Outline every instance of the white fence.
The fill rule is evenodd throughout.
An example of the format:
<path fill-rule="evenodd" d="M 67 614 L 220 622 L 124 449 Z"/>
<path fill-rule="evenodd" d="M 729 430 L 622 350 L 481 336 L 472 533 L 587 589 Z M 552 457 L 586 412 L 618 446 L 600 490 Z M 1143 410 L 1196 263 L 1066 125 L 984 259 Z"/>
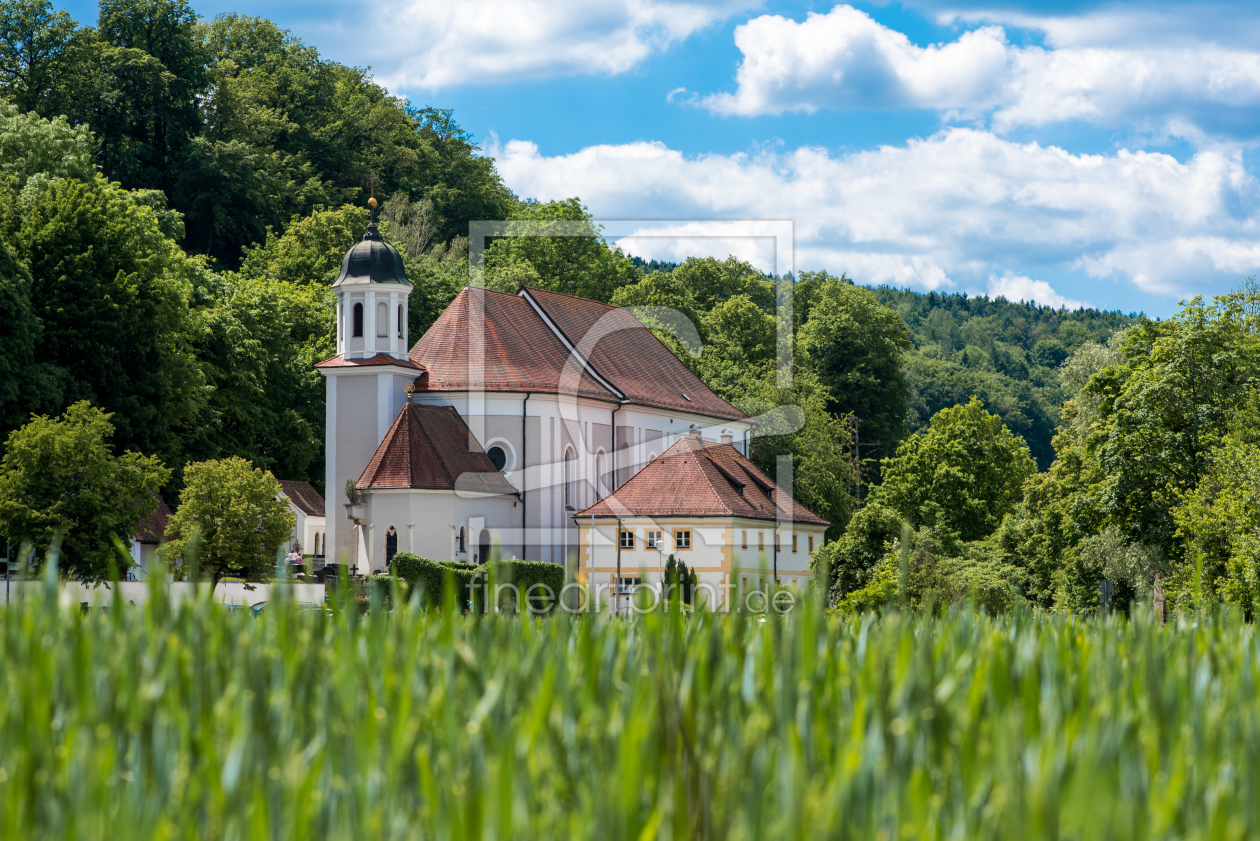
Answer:
<path fill-rule="evenodd" d="M 162 583 L 138 582 L 121 582 L 117 584 L 123 604 L 143 604 L 150 596 L 151 587 L 157 586 L 166 590 L 173 601 L 177 604 L 193 595 L 195 585 L 204 591 L 211 587 L 208 583 L 197 585 L 185 582 Z M 213 600 L 219 603 L 249 605 L 279 597 L 280 585 L 254 584 L 251 591 L 243 583 L 220 583 L 213 591 Z M 59 584 L 59 598 L 64 607 L 79 605 L 85 602 L 107 606 L 114 600 L 113 585 L 94 587 L 73 582 Z M 39 597 L 43 592 L 44 582 L 40 580 L 14 580 L 7 582 L 0 578 L 0 605 L 23 598 Z M 289 583 L 282 589 L 287 589 L 288 597 L 296 601 L 323 604 L 325 597 L 325 585 L 317 583 Z"/>

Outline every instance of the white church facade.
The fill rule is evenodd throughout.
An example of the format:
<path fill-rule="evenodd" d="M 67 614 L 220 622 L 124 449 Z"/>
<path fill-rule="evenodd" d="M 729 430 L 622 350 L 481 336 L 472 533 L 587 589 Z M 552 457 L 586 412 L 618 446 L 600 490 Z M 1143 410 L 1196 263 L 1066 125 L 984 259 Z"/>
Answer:
<path fill-rule="evenodd" d="M 491 557 L 551 561 L 576 569 L 580 534 L 574 515 L 605 499 L 683 437 L 723 442 L 745 457 L 754 421 L 716 395 L 626 309 L 530 287 L 511 294 L 467 286 L 414 345 L 407 334 L 407 303 L 411 289 L 398 252 L 381 240 L 374 220 L 364 237 L 347 254 L 334 288 L 337 304 L 337 354 L 316 367 L 326 379 L 327 409 L 326 450 L 326 553 L 330 561 L 355 564 L 361 572 L 382 569 L 396 550 L 431 558 L 483 562 Z M 361 499 L 351 506 L 344 490 L 350 481 Z"/>

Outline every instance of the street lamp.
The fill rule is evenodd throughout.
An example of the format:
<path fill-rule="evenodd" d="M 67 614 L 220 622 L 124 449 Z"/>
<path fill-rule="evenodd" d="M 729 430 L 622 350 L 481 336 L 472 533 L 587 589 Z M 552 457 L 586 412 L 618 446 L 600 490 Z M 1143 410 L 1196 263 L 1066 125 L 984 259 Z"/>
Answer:
<path fill-rule="evenodd" d="M 567 551 L 567 521 L 562 527 L 562 549 L 566 574 L 569 570 L 569 561 Z M 577 510 L 571 505 L 566 504 L 563 509 L 566 513 L 566 515 L 570 515 Z M 593 576 L 593 566 L 592 568 L 592 578 Z"/>

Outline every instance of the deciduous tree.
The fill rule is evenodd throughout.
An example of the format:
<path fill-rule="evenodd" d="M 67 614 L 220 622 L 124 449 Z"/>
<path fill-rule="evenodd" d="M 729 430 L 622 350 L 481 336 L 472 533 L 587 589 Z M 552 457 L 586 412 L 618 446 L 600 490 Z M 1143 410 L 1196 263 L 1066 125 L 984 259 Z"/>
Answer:
<path fill-rule="evenodd" d="M 72 405 L 60 419 L 40 415 L 9 435 L 0 469 L 0 532 L 14 542 L 29 542 L 43 555 L 53 543 L 60 541 L 60 571 L 69 578 L 86 582 L 103 582 L 128 562 L 118 553 L 112 539 L 129 542 L 140 522 L 154 512 L 157 503 L 153 493 L 168 480 L 170 473 L 157 458 L 128 451 L 115 456 L 110 440 L 114 432 L 109 415 L 83 401 Z"/>
<path fill-rule="evenodd" d="M 180 495 L 179 508 L 168 523 L 166 557 L 197 567 L 216 586 L 223 577 L 232 575 L 253 583 L 267 580 L 275 571 L 278 551 L 290 533 L 295 521 L 286 501 L 277 498 L 281 491 L 280 485 L 271 473 L 254 467 L 244 458 L 233 458 L 192 463 L 185 468 L 185 486 Z"/>

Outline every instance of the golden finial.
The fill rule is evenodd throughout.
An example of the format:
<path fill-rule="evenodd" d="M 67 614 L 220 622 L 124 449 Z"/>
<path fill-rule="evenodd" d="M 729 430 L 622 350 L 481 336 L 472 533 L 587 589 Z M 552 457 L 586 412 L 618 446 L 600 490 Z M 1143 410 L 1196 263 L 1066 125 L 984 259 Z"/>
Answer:
<path fill-rule="evenodd" d="M 377 206 L 377 201 L 374 197 L 370 197 L 368 203 L 369 207 L 374 210 Z"/>

